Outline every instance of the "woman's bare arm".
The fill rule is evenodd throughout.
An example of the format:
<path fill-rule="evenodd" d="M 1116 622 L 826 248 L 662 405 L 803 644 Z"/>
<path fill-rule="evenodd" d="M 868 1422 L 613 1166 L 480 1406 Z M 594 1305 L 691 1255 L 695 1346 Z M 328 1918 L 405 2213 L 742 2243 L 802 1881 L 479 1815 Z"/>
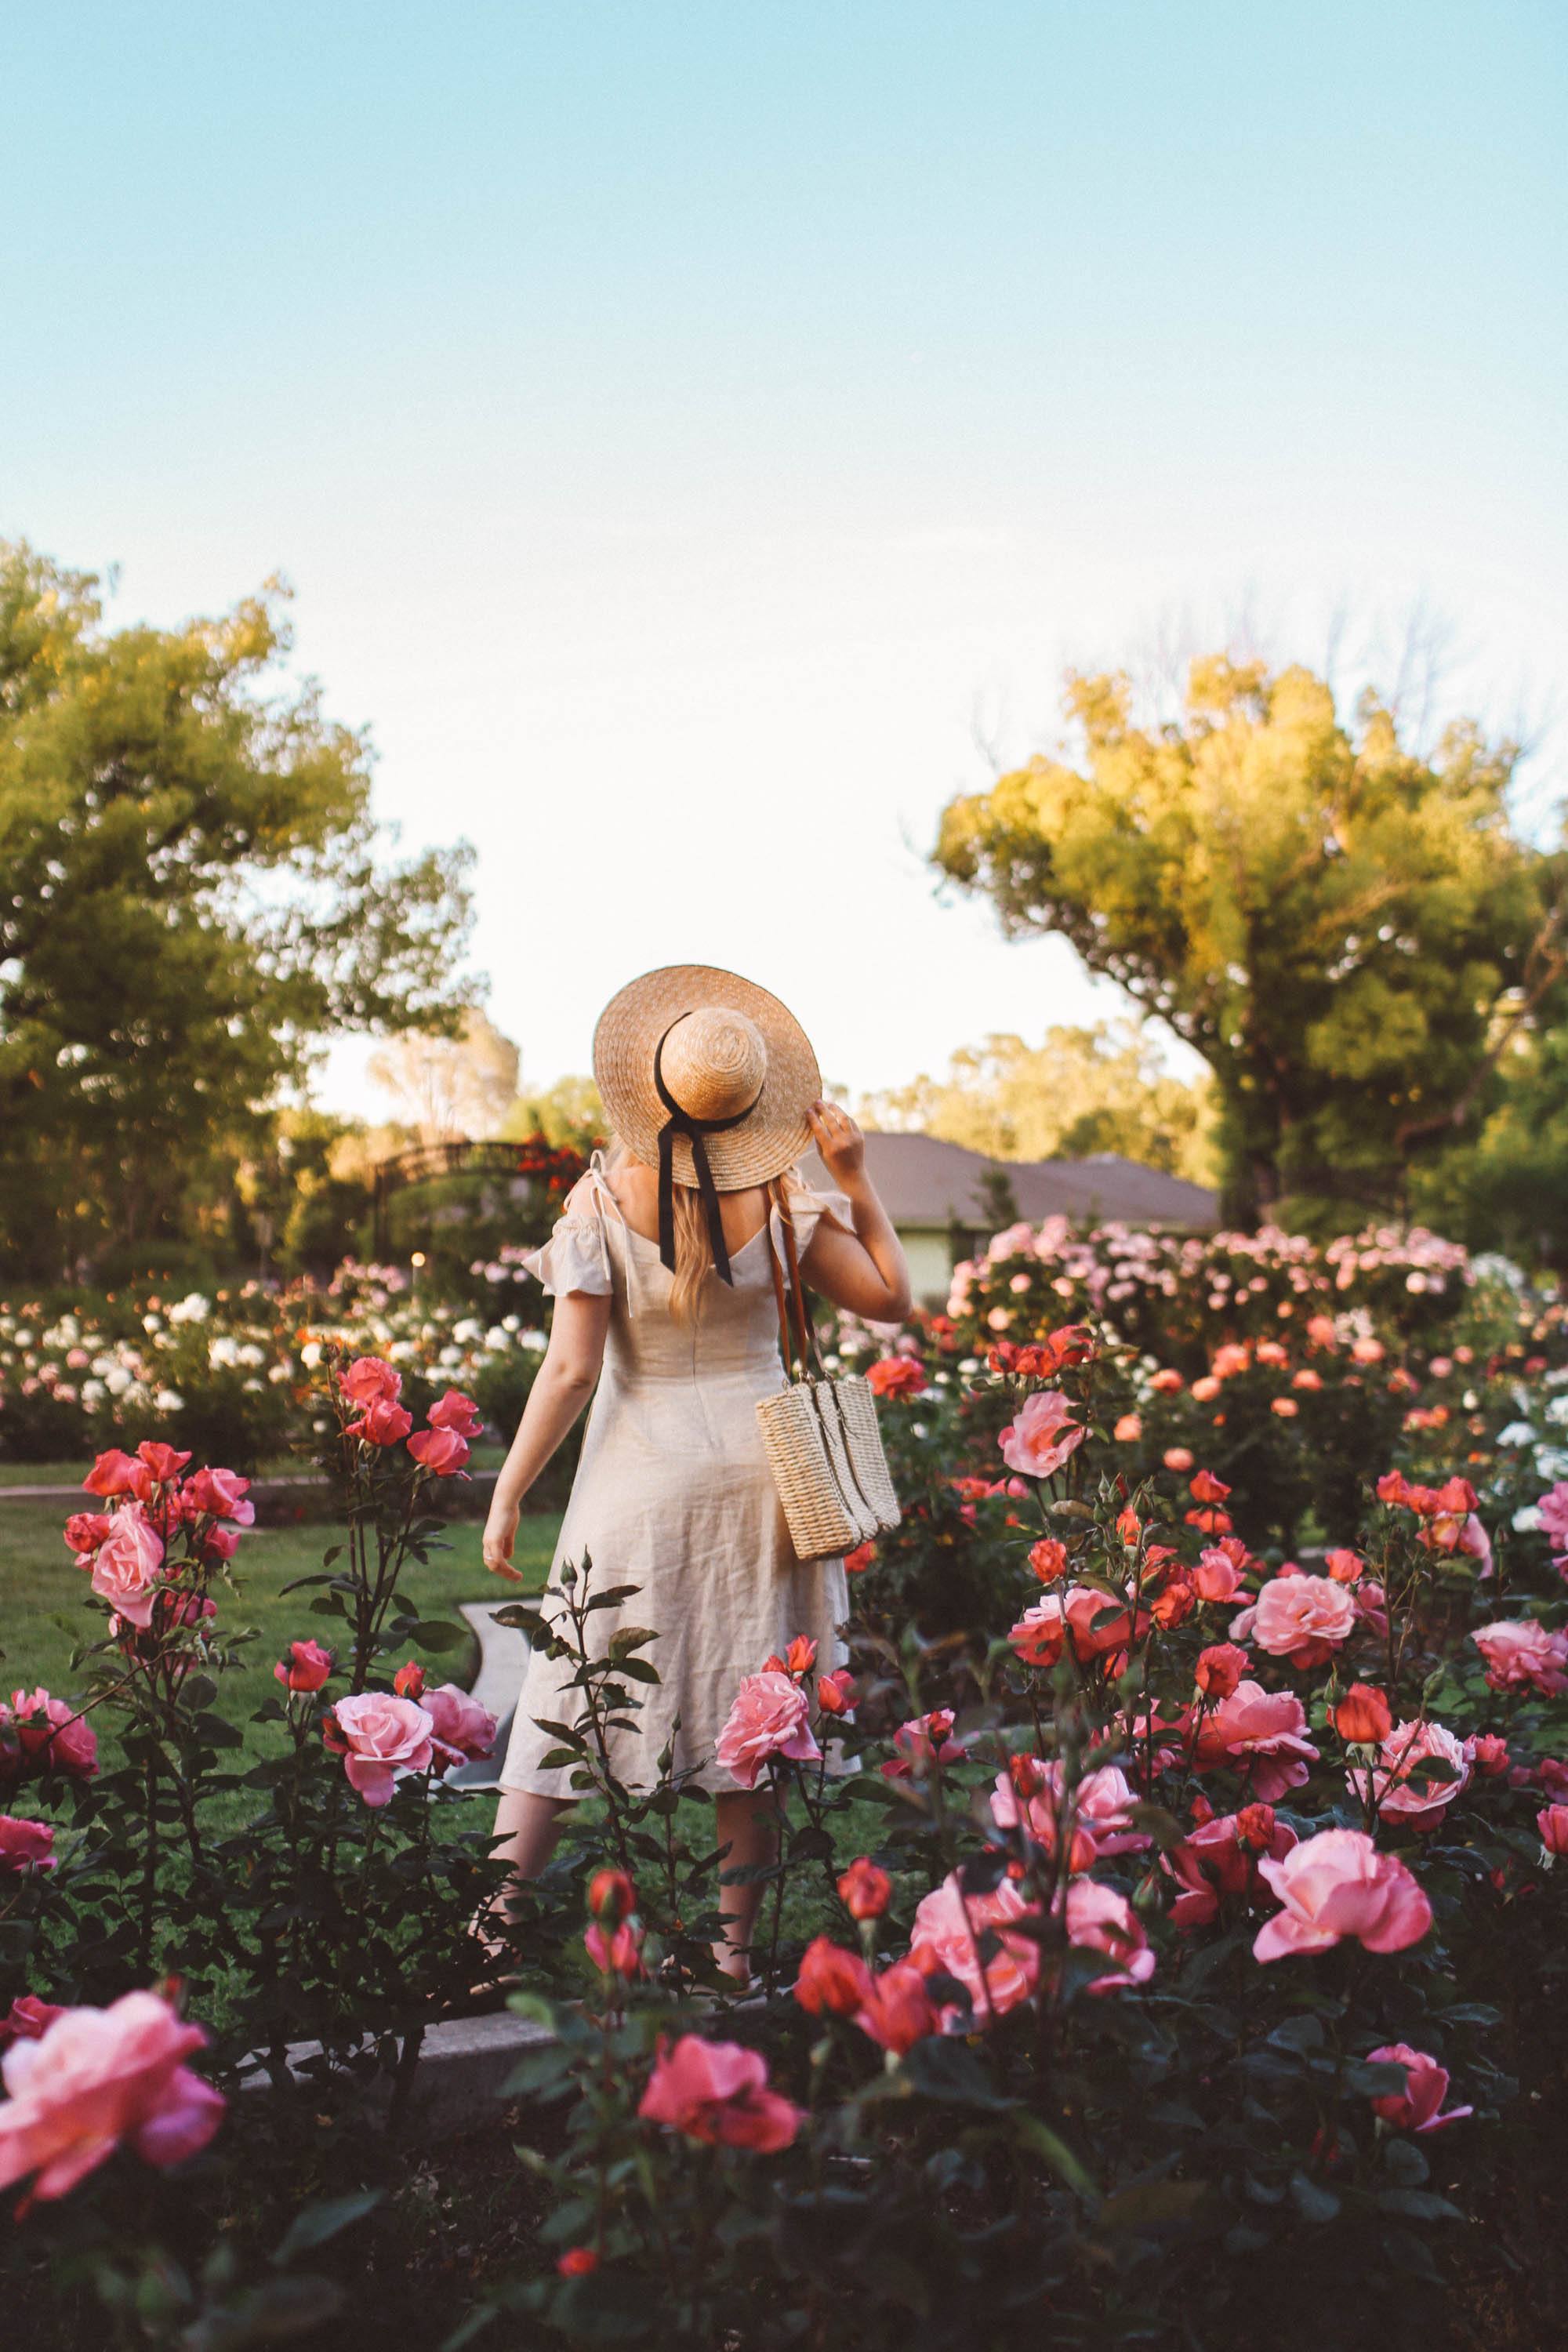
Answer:
<path fill-rule="evenodd" d="M 865 1169 L 865 1139 L 856 1122 L 839 1107 L 818 1101 L 809 1114 L 818 1152 L 829 1175 L 849 1199 L 855 1231 L 849 1235 L 826 1217 L 820 1218 L 802 1262 L 802 1272 L 812 1286 L 842 1309 L 874 1322 L 899 1322 L 910 1312 L 912 1304 L 907 1256 Z"/>
<path fill-rule="evenodd" d="M 573 1291 L 556 1299 L 547 1353 L 529 1392 L 524 1412 L 496 1486 L 483 1536 L 482 1553 L 486 1567 L 498 1574 L 517 1578 L 511 1557 L 522 1500 L 581 1413 L 599 1378 L 611 1310 L 610 1297 Z"/>

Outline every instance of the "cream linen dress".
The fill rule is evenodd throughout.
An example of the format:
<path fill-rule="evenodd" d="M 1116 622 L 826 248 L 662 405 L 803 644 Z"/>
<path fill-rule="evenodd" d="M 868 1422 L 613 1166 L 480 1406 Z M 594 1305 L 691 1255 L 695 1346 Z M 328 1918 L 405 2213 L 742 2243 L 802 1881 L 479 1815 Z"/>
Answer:
<path fill-rule="evenodd" d="M 545 1246 L 523 1261 L 553 1297 L 576 1290 L 613 1297 L 604 1362 L 545 1595 L 545 1616 L 558 1615 L 562 1565 L 592 1558 L 592 1590 L 626 1584 L 641 1588 L 620 1605 L 594 1612 L 589 1622 L 601 1656 L 619 1623 L 655 1628 L 658 1638 L 643 1650 L 661 1681 L 630 1687 L 641 1702 L 637 1732 L 614 1735 L 609 1761 L 628 1787 L 651 1787 L 678 1714 L 674 1769 L 695 1768 L 691 1784 L 721 1794 L 738 1786 L 712 1758 L 739 1683 L 800 1633 L 816 1640 L 818 1674 L 842 1663 L 847 1654 L 838 1629 L 849 1612 L 843 1560 L 797 1561 L 762 1446 L 754 1404 L 784 1385 L 770 1250 L 784 1264 L 781 1213 L 731 1257 L 732 1288 L 709 1271 L 694 1323 L 679 1324 L 668 1308 L 673 1282 L 654 1243 L 627 1226 L 597 1153 Z M 560 1743 L 534 1719 L 578 1720 L 581 1694 L 568 1689 L 574 1664 L 535 1652 L 528 1662 L 500 1785 L 556 1798 L 572 1798 L 571 1768 L 544 1769 L 541 1759 Z M 784 1176 L 785 1195 L 801 1255 L 824 1213 L 853 1231 L 847 1197 L 808 1190 L 796 1168 Z"/>

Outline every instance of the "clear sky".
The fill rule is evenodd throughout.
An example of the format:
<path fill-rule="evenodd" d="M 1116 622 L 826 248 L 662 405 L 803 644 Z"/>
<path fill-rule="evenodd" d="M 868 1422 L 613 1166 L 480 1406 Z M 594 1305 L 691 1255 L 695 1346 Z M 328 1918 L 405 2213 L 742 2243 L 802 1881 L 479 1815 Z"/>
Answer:
<path fill-rule="evenodd" d="M 1498 723 L 1556 709 L 1568 609 L 1563 404 L 1568 377 L 1568 14 L 1557 0 L 605 0 L 215 5 L 76 4 L 5 10 L 0 526 L 79 566 L 121 566 L 114 614 L 169 621 L 225 606 L 277 570 L 295 583 L 298 666 L 320 677 L 333 714 L 374 729 L 378 807 L 414 842 L 466 834 L 479 849 L 478 957 L 531 1081 L 586 1066 L 594 1014 L 615 985 L 651 964 L 690 958 L 737 966 L 789 998 L 814 1034 L 826 1076 L 857 1088 L 898 1082 L 991 1029 L 1040 1030 L 1103 1007 L 1059 942 L 1003 945 L 980 908 L 939 904 L 922 860 L 942 800 L 986 774 L 973 729 L 1014 758 L 1050 734 L 1064 662 L 1118 663 L 1183 625 L 1214 637 L 1245 607 L 1283 655 L 1320 658 L 1336 604 L 1351 601 L 1346 672 L 1379 665 L 1414 597 L 1456 624 L 1450 696 Z M 359 1101 L 353 1055 L 329 1084 Z"/>

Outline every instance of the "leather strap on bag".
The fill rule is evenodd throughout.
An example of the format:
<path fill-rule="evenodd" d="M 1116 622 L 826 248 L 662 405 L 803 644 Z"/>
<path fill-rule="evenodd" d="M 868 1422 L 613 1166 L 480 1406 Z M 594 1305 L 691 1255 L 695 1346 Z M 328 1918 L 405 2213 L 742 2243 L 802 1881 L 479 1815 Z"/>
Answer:
<path fill-rule="evenodd" d="M 794 1309 L 795 1335 L 797 1345 L 800 1381 L 809 1379 L 810 1356 L 816 1349 L 816 1336 L 805 1312 L 804 1291 L 791 1216 L 780 1179 L 771 1188 L 779 1209 L 789 1275 L 790 1300 Z M 786 1373 L 793 1381 L 795 1354 L 791 1343 L 790 1317 L 786 1304 L 784 1280 L 770 1230 L 769 1251 L 779 1322 L 781 1351 Z"/>

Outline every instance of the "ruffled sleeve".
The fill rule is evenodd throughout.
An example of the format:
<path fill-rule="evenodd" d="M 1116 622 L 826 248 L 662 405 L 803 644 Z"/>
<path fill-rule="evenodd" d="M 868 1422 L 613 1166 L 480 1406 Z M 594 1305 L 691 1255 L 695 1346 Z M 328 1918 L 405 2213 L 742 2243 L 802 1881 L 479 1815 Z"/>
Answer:
<path fill-rule="evenodd" d="M 854 1234 L 853 1214 L 847 1196 L 836 1190 L 816 1191 L 806 1184 L 797 1167 L 784 1172 L 784 1186 L 798 1253 L 803 1255 L 809 1247 L 818 1224 L 824 1217 L 848 1234 Z M 783 1250 L 782 1221 L 776 1207 L 770 1215 L 775 1244 Z"/>
<path fill-rule="evenodd" d="M 557 1222 L 546 1244 L 521 1258 L 523 1266 L 540 1281 L 548 1295 L 558 1297 L 575 1291 L 604 1297 L 613 1290 L 613 1276 L 608 1246 L 597 1202 L 595 1198 L 589 1203 L 575 1205 Z"/>

